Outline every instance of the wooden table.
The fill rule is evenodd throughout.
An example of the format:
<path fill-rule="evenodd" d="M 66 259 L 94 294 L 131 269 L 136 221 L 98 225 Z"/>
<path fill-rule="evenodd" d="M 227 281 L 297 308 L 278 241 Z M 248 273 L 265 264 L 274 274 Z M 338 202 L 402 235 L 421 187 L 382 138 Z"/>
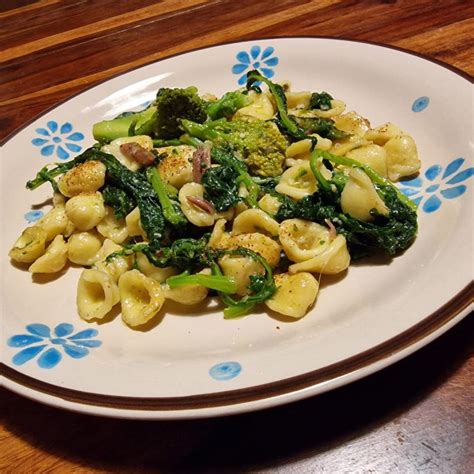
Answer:
<path fill-rule="evenodd" d="M 0 391 L 0 472 L 240 472 L 472 472 L 474 468 L 474 357 L 474 320 L 473 315 L 423 350 L 384 371 L 352 385 L 312 399 L 271 410 L 234 417 L 196 421 L 164 422 L 121 421 L 74 414 L 43 406 L 4 390 Z M 0 138 L 4 138 L 25 122 L 72 95 L 115 74 L 187 50 L 226 41 L 292 35 L 318 35 L 373 41 L 405 48 L 437 59 L 474 74 L 472 42 L 474 3 L 465 1 L 339 1 L 171 0 L 160 2 L 148 0 L 37 0 L 10 0 L 0 5 Z"/>

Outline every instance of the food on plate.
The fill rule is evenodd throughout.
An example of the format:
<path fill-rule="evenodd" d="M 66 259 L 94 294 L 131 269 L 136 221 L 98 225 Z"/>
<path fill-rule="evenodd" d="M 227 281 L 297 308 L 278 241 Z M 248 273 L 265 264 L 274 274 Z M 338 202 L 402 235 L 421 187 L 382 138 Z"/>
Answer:
<path fill-rule="evenodd" d="M 302 318 L 316 302 L 321 275 L 345 272 L 352 260 L 379 252 L 394 255 L 410 246 L 417 234 L 416 206 L 392 182 L 418 172 L 420 165 L 414 139 L 391 122 L 374 128 L 367 119 L 354 112 L 345 112 L 345 103 L 324 92 L 292 91 L 289 83 L 276 84 L 256 71 L 250 71 L 245 88 L 225 93 L 221 98 L 200 95 L 196 87 L 159 89 L 155 100 L 142 111 L 124 113 L 114 119 L 98 122 L 92 127 L 96 144 L 71 160 L 54 166 L 46 166 L 26 185 L 30 191 L 49 181 L 53 189 L 53 208 L 33 226 L 26 228 L 10 250 L 11 260 L 28 265 L 31 273 L 53 273 L 62 271 L 69 263 L 84 266 L 77 287 L 77 307 L 80 317 L 87 321 L 103 319 L 120 303 L 123 322 L 132 327 L 142 326 L 166 308 L 167 300 L 183 305 L 196 305 L 215 295 L 225 303 L 224 318 L 235 318 L 249 313 L 262 302 L 272 311 L 291 318 Z"/>

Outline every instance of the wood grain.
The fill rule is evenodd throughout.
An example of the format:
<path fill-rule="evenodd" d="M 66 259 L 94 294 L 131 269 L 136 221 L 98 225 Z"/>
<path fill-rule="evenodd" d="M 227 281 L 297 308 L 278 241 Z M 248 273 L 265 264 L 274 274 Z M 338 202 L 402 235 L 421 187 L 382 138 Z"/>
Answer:
<path fill-rule="evenodd" d="M 279 472 L 432 472 L 461 473 L 474 471 L 474 393 L 471 385 L 474 378 L 474 320 L 473 315 L 418 353 L 380 373 L 342 389 L 289 406 L 231 418 L 183 422 L 145 422 L 110 420 L 70 413 L 43 406 L 6 391 L 0 391 L 0 472 Z M 150 0 L 16 0 L 0 3 L 0 140 L 31 119 L 70 96 L 121 72 L 171 55 L 217 43 L 258 38 L 302 35 L 325 36 L 377 42 L 404 48 L 443 61 L 473 75 L 474 2 L 462 1 L 392 1 L 282 0 L 268 1 L 240 0 L 171 0 L 158 2 Z"/>

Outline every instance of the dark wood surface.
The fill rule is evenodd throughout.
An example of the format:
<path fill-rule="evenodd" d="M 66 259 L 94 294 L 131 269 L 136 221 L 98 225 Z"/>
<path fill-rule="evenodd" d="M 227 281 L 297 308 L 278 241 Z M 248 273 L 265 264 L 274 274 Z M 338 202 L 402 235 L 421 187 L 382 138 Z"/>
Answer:
<path fill-rule="evenodd" d="M 392 472 L 426 472 L 461 473 L 474 471 L 474 356 L 474 319 L 472 315 L 426 348 L 376 375 L 330 393 L 284 407 L 228 418 L 173 422 L 144 422 L 105 419 L 71 413 L 37 404 L 0 388 L 0 472 Z M 37 1 L 13 0 L 0 3 L 0 140 L 6 137 L 18 127 L 68 97 L 110 76 L 170 55 L 219 42 L 264 37 L 303 35 L 329 36 L 379 42 L 412 50 L 445 62 L 473 75 L 474 3 L 466 1 L 275 1 L 129 0 L 41 0 Z"/>

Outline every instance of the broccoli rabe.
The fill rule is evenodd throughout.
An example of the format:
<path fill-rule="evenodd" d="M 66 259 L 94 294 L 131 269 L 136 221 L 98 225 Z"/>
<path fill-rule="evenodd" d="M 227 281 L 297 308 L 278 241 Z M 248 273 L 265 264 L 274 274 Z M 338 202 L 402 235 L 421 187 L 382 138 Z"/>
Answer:
<path fill-rule="evenodd" d="M 174 226 L 179 226 L 186 225 L 188 221 L 182 212 L 178 202 L 174 200 L 174 196 L 170 194 L 165 183 L 161 178 L 156 168 L 154 167 L 149 167 L 146 171 L 146 175 L 148 180 L 152 186 L 157 196 L 161 206 L 164 218 L 171 224 Z"/>
<path fill-rule="evenodd" d="M 309 104 L 309 109 L 329 110 L 332 106 L 331 101 L 333 98 L 331 95 L 324 91 L 320 93 L 312 93 Z"/>
<path fill-rule="evenodd" d="M 207 113 L 210 119 L 213 120 L 224 117 L 229 118 L 236 113 L 236 111 L 250 104 L 251 101 L 247 94 L 244 94 L 238 91 L 226 92 L 220 99 L 213 102 L 209 102 L 207 108 Z"/>
<path fill-rule="evenodd" d="M 247 73 L 247 89 L 255 88 L 255 83 L 260 82 L 264 82 L 268 87 L 274 98 L 277 108 L 278 118 L 277 123 L 281 129 L 288 135 L 299 140 L 308 138 L 304 130 L 296 124 L 294 120 L 288 115 L 287 100 L 283 87 L 281 85 L 274 83 L 262 75 L 256 70 L 252 70 Z M 312 138 L 314 146 L 316 143 L 316 139 Z"/>
<path fill-rule="evenodd" d="M 233 121 L 219 120 L 200 124 L 187 120 L 182 120 L 182 126 L 186 133 L 202 140 L 209 140 L 218 146 L 223 147 L 230 144 L 247 165 L 252 173 L 262 176 L 267 177 L 280 175 L 283 171 L 283 165 L 287 143 L 286 139 L 272 122 L 259 120 L 247 121 L 238 119 Z"/>
<path fill-rule="evenodd" d="M 140 135 L 148 135 L 160 139 L 165 140 L 178 138 L 181 133 L 180 126 L 180 120 L 184 118 L 200 123 L 204 122 L 207 118 L 206 103 L 199 95 L 196 87 L 189 87 L 184 89 L 178 88 L 162 88 L 158 90 L 155 102 L 142 111 L 122 114 L 113 120 L 104 120 L 93 125 L 93 137 L 100 142 L 109 142 L 120 137 Z"/>

